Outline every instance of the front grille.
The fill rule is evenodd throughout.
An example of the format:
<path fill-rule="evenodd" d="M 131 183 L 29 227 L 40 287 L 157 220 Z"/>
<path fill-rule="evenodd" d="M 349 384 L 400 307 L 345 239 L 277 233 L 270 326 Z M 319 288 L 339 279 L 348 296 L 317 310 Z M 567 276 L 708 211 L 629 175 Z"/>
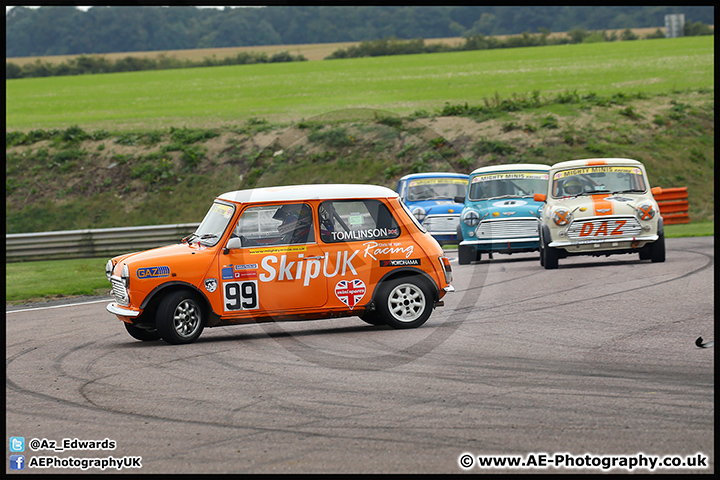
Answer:
<path fill-rule="evenodd" d="M 430 215 L 425 218 L 422 225 L 431 233 L 439 233 L 456 234 L 460 216 L 458 215 Z"/>
<path fill-rule="evenodd" d="M 579 240 L 623 238 L 630 238 L 638 236 L 642 233 L 642 228 L 636 217 L 630 216 L 625 217 L 606 217 L 575 221 L 568 227 L 567 234 L 568 239 L 575 240 Z"/>
<path fill-rule="evenodd" d="M 125 306 L 129 306 L 129 299 L 127 291 L 121 278 L 113 276 L 112 278 L 111 276 L 112 293 L 118 304 Z"/>
<path fill-rule="evenodd" d="M 520 218 L 516 219 L 509 219 L 487 220 L 480 223 L 476 230 L 476 236 L 478 240 L 487 239 L 504 239 L 538 237 L 538 221 L 534 218 Z"/>

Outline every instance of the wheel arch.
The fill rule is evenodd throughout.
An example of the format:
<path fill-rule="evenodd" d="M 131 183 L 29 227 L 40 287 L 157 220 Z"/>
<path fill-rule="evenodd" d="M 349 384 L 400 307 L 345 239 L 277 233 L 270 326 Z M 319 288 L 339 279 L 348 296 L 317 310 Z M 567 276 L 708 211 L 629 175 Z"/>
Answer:
<path fill-rule="evenodd" d="M 440 297 L 439 288 L 437 284 L 428 273 L 420 269 L 409 267 L 405 267 L 396 269 L 383 275 L 380 280 L 376 283 L 375 288 L 372 294 L 371 301 L 374 305 L 376 297 L 383 283 L 397 278 L 414 277 L 420 277 L 430 287 L 433 297 L 433 301 L 435 302 L 439 301 Z"/>
<path fill-rule="evenodd" d="M 174 281 L 161 284 L 154 288 L 146 297 L 141 304 L 140 308 L 144 311 L 148 311 L 152 312 L 152 317 L 154 320 L 156 310 L 163 297 L 173 292 L 183 290 L 187 290 L 196 294 L 200 300 L 203 308 L 207 316 L 207 326 L 212 326 L 217 324 L 220 320 L 220 316 L 213 311 L 211 304 L 205 293 L 194 285 L 187 282 L 179 281 Z"/>

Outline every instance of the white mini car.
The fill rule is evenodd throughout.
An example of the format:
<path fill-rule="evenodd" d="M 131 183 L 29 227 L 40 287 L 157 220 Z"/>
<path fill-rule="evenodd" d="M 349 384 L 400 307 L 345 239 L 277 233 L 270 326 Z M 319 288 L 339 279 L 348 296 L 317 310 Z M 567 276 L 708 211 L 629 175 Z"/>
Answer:
<path fill-rule="evenodd" d="M 653 262 L 665 262 L 665 251 L 663 221 L 653 195 L 661 192 L 659 186 L 651 190 L 643 163 L 635 160 L 619 158 L 601 158 L 560 162 L 551 167 L 547 194 L 535 194 L 535 200 L 545 202 L 542 211 L 540 227 L 540 264 L 547 269 L 558 269 L 558 259 L 573 255 L 605 256 L 613 254 L 638 253 L 641 260 L 649 259 Z"/>

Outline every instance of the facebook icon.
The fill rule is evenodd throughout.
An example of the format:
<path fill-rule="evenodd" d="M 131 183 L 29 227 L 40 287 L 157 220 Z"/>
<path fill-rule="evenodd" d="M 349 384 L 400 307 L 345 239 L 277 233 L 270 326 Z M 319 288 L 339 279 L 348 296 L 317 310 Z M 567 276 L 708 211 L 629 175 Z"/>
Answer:
<path fill-rule="evenodd" d="M 25 461 L 24 459 L 24 455 L 11 455 L 10 458 L 10 469 L 13 470 L 23 470 Z"/>

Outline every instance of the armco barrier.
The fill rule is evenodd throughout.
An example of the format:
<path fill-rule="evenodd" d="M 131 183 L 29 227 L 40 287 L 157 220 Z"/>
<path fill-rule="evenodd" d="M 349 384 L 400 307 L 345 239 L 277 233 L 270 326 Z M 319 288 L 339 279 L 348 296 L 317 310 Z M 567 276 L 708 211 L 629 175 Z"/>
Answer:
<path fill-rule="evenodd" d="M 14 234 L 6 234 L 6 262 L 79 258 L 109 257 L 124 253 L 134 252 L 171 244 L 180 243 L 181 239 L 197 229 L 198 223 L 185 224 L 111 228 L 101 229 Z"/>
<path fill-rule="evenodd" d="M 6 262 L 79 258 L 106 257 L 178 243 L 182 238 L 196 230 L 198 223 L 116 228 L 13 234 L 6 235 Z M 653 197 L 658 203 L 664 224 L 674 224 L 689 223 L 687 186 L 678 188 L 663 188 L 661 193 Z"/>
<path fill-rule="evenodd" d="M 676 188 L 662 188 L 662 192 L 654 197 L 658 204 L 664 224 L 681 224 L 690 222 L 688 210 L 689 210 L 687 187 L 678 187 Z"/>

